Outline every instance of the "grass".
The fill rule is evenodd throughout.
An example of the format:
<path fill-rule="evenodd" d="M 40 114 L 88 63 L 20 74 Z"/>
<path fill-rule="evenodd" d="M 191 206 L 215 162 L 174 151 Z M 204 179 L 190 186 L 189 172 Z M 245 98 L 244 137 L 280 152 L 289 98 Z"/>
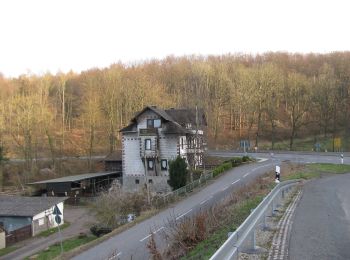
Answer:
<path fill-rule="evenodd" d="M 264 197 L 260 195 L 253 198 L 244 201 L 235 206 L 235 213 L 230 222 L 231 224 L 220 229 L 211 235 L 205 240 L 201 242 L 192 250 L 185 257 L 181 258 L 185 260 L 194 259 L 209 259 L 227 239 L 228 232 L 232 232 L 236 230 L 244 221 L 250 214 L 252 209 L 256 208 Z"/>
<path fill-rule="evenodd" d="M 325 152 L 326 150 L 330 153 L 333 149 L 333 141 L 332 137 L 317 136 L 316 140 L 315 137 L 299 138 L 294 139 L 293 148 L 293 150 L 298 151 L 314 151 L 315 149 L 315 143 L 319 143 L 320 145 L 320 152 Z M 275 150 L 289 150 L 290 141 L 287 137 L 287 139 L 280 141 L 276 142 L 275 145 Z M 261 142 L 260 149 L 271 149 L 271 142 L 269 142 L 263 141 L 265 142 Z M 344 149 L 349 148 L 349 146 L 344 139 L 345 138 L 341 138 L 342 140 L 342 148 Z"/>
<path fill-rule="evenodd" d="M 339 164 L 321 163 L 315 163 L 313 164 L 308 164 L 306 165 L 304 170 L 292 173 L 284 178 L 285 180 L 300 179 L 308 179 L 317 178 L 321 177 L 322 174 L 339 174 L 350 173 L 350 165 Z"/>
<path fill-rule="evenodd" d="M 58 232 L 58 227 L 54 227 L 54 228 L 49 229 L 39 233 L 37 236 L 40 237 L 47 237 L 57 232 Z M 62 230 L 70 226 L 70 223 L 66 221 L 63 225 L 60 226 L 60 230 Z"/>
<path fill-rule="evenodd" d="M 26 259 L 46 260 L 53 259 L 61 254 L 61 250 L 60 243 L 53 244 L 55 245 L 50 246 L 46 249 Z M 82 245 L 92 241 L 96 239 L 96 237 L 94 236 L 80 236 L 69 239 L 63 241 L 63 251 L 66 252 L 71 250 Z"/>
<path fill-rule="evenodd" d="M 316 164 L 311 164 L 307 165 L 307 169 L 308 168 L 315 171 L 319 171 L 323 173 L 332 173 L 337 174 L 350 173 L 350 165 L 342 164 L 338 164 L 322 163 L 318 163 Z"/>
<path fill-rule="evenodd" d="M 7 248 L 0 249 L 0 257 L 10 253 L 18 249 L 18 247 L 11 246 L 9 247 L 5 247 Z"/>

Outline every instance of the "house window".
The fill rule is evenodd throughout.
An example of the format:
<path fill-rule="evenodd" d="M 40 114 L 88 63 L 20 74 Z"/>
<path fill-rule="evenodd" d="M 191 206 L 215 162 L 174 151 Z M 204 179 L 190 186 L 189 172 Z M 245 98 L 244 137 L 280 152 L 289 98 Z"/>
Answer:
<path fill-rule="evenodd" d="M 184 140 L 181 136 L 181 149 L 184 149 Z"/>
<path fill-rule="evenodd" d="M 154 128 L 153 121 L 153 119 L 147 119 L 147 128 Z"/>
<path fill-rule="evenodd" d="M 147 162 L 148 170 L 154 170 L 154 160 L 152 159 L 148 159 Z"/>
<path fill-rule="evenodd" d="M 153 182 L 152 178 L 151 180 L 150 178 L 148 181 L 149 184 L 152 184 Z"/>
<path fill-rule="evenodd" d="M 135 179 L 135 184 L 139 184 L 139 179 Z"/>
<path fill-rule="evenodd" d="M 151 139 L 145 139 L 145 150 L 151 150 Z"/>
<path fill-rule="evenodd" d="M 162 171 L 166 171 L 167 169 L 167 160 L 166 159 L 162 159 L 161 162 L 161 169 Z"/>
<path fill-rule="evenodd" d="M 147 128 L 160 128 L 161 126 L 161 119 L 147 119 Z"/>
<path fill-rule="evenodd" d="M 153 124 L 155 129 L 156 128 L 160 128 L 161 126 L 161 120 L 159 119 L 154 119 Z"/>

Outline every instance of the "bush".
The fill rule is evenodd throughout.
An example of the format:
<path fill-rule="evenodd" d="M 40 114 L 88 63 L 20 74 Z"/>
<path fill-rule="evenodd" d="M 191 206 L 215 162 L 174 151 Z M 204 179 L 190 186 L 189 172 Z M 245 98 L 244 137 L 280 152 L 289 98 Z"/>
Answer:
<path fill-rule="evenodd" d="M 203 173 L 203 170 L 201 169 L 193 169 L 192 172 L 193 176 L 193 180 L 196 180 L 200 178 Z"/>
<path fill-rule="evenodd" d="M 232 163 L 232 167 L 234 167 L 240 165 L 242 162 L 243 161 L 241 157 L 234 157 L 229 161 Z"/>
<path fill-rule="evenodd" d="M 231 162 L 227 162 L 225 163 L 224 163 L 220 165 L 213 170 L 213 177 L 215 177 L 221 173 L 228 170 L 232 168 L 232 164 Z"/>
<path fill-rule="evenodd" d="M 90 229 L 91 233 L 98 237 L 102 235 L 104 235 L 108 233 L 112 232 L 112 228 L 101 224 L 97 224 L 93 225 Z"/>
<path fill-rule="evenodd" d="M 178 189 L 186 185 L 187 177 L 188 173 L 186 160 L 179 156 L 178 155 L 176 159 L 169 162 L 169 178 L 168 183 L 172 188 L 174 190 Z"/>
<path fill-rule="evenodd" d="M 246 162 L 250 161 L 250 157 L 248 156 L 243 156 L 242 159 L 243 162 Z"/>

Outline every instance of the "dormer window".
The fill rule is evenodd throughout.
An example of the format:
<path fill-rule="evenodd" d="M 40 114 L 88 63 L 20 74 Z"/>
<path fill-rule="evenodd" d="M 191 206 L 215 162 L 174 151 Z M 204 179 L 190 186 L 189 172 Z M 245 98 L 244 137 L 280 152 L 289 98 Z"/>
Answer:
<path fill-rule="evenodd" d="M 160 128 L 161 126 L 161 119 L 147 119 L 147 128 Z"/>
<path fill-rule="evenodd" d="M 186 127 L 187 129 L 191 129 L 192 128 L 192 124 L 190 123 L 186 123 Z"/>
<path fill-rule="evenodd" d="M 161 120 L 159 119 L 155 119 L 153 120 L 154 128 L 160 128 L 161 126 Z"/>

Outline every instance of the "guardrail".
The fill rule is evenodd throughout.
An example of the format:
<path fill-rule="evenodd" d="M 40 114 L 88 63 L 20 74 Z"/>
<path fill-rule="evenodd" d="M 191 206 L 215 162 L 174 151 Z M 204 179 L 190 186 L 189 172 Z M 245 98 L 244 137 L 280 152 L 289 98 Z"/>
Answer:
<path fill-rule="evenodd" d="M 225 242 L 216 252 L 210 259 L 211 260 L 234 259 L 238 259 L 239 252 L 246 251 L 253 251 L 258 249 L 255 242 L 256 232 L 256 227 L 261 226 L 267 229 L 266 218 L 270 208 L 271 212 L 271 215 L 273 215 L 277 205 L 279 202 L 292 187 L 300 182 L 300 180 L 292 180 L 290 181 L 286 181 L 278 184 L 263 200 L 251 213 L 248 217 L 239 227 L 235 232 L 233 232 Z"/>

